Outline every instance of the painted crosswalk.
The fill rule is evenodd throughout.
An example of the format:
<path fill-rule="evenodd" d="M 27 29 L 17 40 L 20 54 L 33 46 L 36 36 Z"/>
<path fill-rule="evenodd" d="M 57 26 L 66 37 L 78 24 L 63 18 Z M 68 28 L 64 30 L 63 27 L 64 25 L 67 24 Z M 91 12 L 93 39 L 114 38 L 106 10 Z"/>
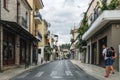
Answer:
<path fill-rule="evenodd" d="M 50 76 L 54 76 L 57 75 L 57 71 L 52 71 L 50 75 Z"/>
<path fill-rule="evenodd" d="M 34 76 L 37 77 L 43 76 L 41 75 L 45 72 L 39 72 Z"/>
<path fill-rule="evenodd" d="M 22 76 L 16 77 L 19 79 L 20 78 L 24 78 L 31 73 L 26 73 L 24 74 L 20 75 Z"/>
<path fill-rule="evenodd" d="M 69 76 L 73 76 L 72 72 L 70 71 L 65 71 L 66 75 Z"/>
<path fill-rule="evenodd" d="M 50 74 L 51 77 L 54 78 L 62 78 L 64 77 L 62 76 L 60 76 L 58 71 L 52 71 Z M 46 72 L 41 71 L 41 72 L 36 73 L 34 76 L 34 77 L 39 78 Z M 70 71 L 64 71 L 65 75 L 64 76 L 68 76 L 69 78 L 69 76 L 73 76 L 72 72 Z M 24 75 L 22 74 L 21 76 L 17 77 L 18 79 L 27 77 L 30 73 L 25 73 Z"/>

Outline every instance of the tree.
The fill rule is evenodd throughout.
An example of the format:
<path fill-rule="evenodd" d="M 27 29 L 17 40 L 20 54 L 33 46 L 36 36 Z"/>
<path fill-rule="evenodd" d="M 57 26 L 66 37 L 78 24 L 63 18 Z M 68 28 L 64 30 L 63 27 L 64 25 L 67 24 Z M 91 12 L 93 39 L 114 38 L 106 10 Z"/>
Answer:
<path fill-rule="evenodd" d="M 70 44 L 63 44 L 59 46 L 61 47 L 59 48 L 65 49 L 69 49 L 70 48 Z"/>

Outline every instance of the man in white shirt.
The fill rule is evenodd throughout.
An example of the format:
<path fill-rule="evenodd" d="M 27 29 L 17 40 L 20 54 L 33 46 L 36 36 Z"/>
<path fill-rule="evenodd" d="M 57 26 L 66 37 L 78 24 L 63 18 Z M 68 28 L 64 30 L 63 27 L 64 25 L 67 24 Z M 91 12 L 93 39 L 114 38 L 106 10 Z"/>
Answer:
<path fill-rule="evenodd" d="M 111 68 L 110 67 L 112 64 L 112 58 L 110 57 L 105 56 L 107 55 L 107 49 L 108 49 L 106 45 L 104 43 L 103 48 L 103 52 L 102 53 L 104 57 L 104 60 L 106 73 L 105 77 L 109 77 L 109 73 Z"/>

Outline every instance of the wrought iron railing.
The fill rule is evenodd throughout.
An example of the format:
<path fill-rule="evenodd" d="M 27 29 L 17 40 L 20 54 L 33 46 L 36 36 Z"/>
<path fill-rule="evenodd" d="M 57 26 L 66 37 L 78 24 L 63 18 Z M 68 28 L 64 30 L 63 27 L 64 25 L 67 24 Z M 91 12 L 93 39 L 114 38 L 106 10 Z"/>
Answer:
<path fill-rule="evenodd" d="M 39 17 L 40 20 L 42 20 L 42 15 L 38 12 L 40 11 L 35 11 L 34 13 L 34 17 Z"/>
<path fill-rule="evenodd" d="M 18 24 L 25 28 L 28 28 L 27 23 L 27 18 L 26 20 L 23 16 L 19 16 L 18 19 Z"/>

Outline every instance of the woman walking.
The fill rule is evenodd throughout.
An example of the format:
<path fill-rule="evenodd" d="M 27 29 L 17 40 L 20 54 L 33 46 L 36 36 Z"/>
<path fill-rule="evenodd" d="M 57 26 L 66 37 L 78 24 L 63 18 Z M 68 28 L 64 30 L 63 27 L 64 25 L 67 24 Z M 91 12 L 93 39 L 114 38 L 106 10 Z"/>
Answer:
<path fill-rule="evenodd" d="M 112 60 L 113 62 L 111 66 L 110 65 L 112 73 L 113 75 L 115 72 L 113 66 L 113 64 L 117 56 L 115 49 L 112 47 L 110 47 L 110 49 L 112 52 Z"/>

